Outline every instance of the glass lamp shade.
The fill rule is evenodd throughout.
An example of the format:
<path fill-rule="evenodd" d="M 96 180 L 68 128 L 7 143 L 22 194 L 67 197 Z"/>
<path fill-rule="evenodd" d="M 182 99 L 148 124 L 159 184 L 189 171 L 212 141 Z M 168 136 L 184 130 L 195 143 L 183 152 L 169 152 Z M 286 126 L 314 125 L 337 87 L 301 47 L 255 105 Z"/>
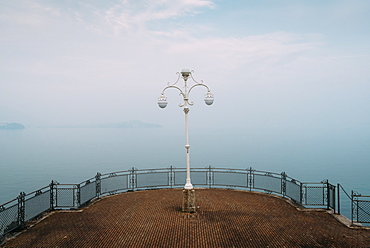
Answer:
<path fill-rule="evenodd" d="M 204 102 L 208 105 L 212 105 L 214 101 L 213 95 L 209 92 L 208 92 L 204 100 L 206 101 Z"/>
<path fill-rule="evenodd" d="M 168 104 L 166 100 L 166 96 L 165 98 L 163 94 L 159 99 L 158 102 L 159 107 L 161 108 L 165 108 L 167 105 Z"/>
<path fill-rule="evenodd" d="M 158 101 L 158 104 L 160 108 L 165 108 L 166 107 L 168 103 L 165 101 Z"/>

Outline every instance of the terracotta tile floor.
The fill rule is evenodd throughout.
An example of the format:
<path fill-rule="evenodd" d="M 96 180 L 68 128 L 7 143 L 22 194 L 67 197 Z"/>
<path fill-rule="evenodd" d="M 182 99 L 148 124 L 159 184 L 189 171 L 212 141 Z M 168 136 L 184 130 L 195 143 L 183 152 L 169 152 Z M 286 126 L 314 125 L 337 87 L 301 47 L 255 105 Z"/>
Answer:
<path fill-rule="evenodd" d="M 181 213 L 182 193 L 181 189 L 163 189 L 123 193 L 113 196 L 104 198 L 80 212 L 56 212 L 39 223 L 21 234 L 5 243 L 4 247 L 370 247 L 370 230 L 358 229 L 351 229 L 338 222 L 335 218 L 326 212 L 306 211 L 300 211 L 283 199 L 265 194 L 222 189 L 196 189 L 196 195 L 198 210 L 195 214 Z"/>

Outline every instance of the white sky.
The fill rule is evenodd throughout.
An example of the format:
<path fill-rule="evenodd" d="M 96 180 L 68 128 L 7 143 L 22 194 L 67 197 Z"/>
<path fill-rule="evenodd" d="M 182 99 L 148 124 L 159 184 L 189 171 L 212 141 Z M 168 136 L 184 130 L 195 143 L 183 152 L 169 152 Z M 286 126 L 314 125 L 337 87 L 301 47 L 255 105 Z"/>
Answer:
<path fill-rule="evenodd" d="M 80 0 L 70 1 L 48 0 L 14 0 L 0 2 L 0 122 L 18 122 L 37 125 L 45 123 L 53 125 L 118 122 L 132 120 L 140 120 L 166 126 L 183 124 L 183 111 L 177 106 L 181 99 L 176 91 L 167 92 L 169 104 L 166 109 L 159 109 L 156 101 L 167 82 L 176 81 L 176 73 L 184 68 L 194 69 L 194 79 L 203 81 L 210 87 L 215 97 L 214 105 L 206 107 L 203 101 L 205 89 L 195 88 L 191 96 L 194 103 L 190 113 L 192 125 L 220 127 L 329 128 L 353 128 L 368 129 L 370 119 L 370 1 L 364 0 L 257 1 L 251 0 L 151 0 Z"/>

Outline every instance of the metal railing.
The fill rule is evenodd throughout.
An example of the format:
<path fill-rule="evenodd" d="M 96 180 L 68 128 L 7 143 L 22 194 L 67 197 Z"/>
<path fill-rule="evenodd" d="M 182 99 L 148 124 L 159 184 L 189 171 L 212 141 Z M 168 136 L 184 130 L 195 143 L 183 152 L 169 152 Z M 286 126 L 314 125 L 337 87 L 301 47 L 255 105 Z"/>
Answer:
<path fill-rule="evenodd" d="M 183 188 L 186 177 L 186 168 L 176 168 L 172 167 L 166 168 L 140 170 L 133 168 L 129 170 L 105 174 L 98 173 L 95 177 L 78 184 L 62 184 L 52 181 L 50 185 L 28 194 L 22 193 L 15 199 L 0 205 L 0 238 L 15 229 L 20 227 L 27 221 L 47 211 L 58 209 L 76 209 L 85 205 L 94 199 L 104 195 L 136 190 L 166 188 Z M 192 183 L 197 187 L 210 188 L 232 188 L 252 191 L 260 191 L 280 195 L 304 206 L 312 206 L 336 210 L 336 187 L 326 180 L 319 183 L 304 183 L 290 177 L 283 173 L 275 173 L 255 170 L 251 168 L 245 169 L 214 168 L 210 166 L 205 168 L 191 168 Z M 363 196 L 352 193 L 352 210 L 352 221 L 361 222 L 370 222 L 369 214 L 370 200 L 363 200 Z"/>
<path fill-rule="evenodd" d="M 352 224 L 357 223 L 370 223 L 370 196 L 364 196 L 356 192 L 352 191 L 351 195 L 352 201 L 351 200 L 352 205 L 351 210 L 352 208 Z"/>
<path fill-rule="evenodd" d="M 331 209 L 335 210 L 336 208 L 336 198 L 335 200 L 336 194 L 336 186 L 335 186 L 331 184 L 326 180 L 325 180 L 319 183 L 305 183 L 304 182 L 301 194 L 302 192 L 302 199 L 301 204 L 304 205 L 309 206 L 313 206 L 326 207 L 327 209 Z"/>

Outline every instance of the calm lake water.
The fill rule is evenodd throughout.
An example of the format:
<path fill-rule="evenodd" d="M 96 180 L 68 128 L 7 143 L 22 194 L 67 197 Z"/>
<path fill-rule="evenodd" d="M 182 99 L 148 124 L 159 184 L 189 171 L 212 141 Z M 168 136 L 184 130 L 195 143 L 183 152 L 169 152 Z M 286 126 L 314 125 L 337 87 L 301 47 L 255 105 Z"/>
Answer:
<path fill-rule="evenodd" d="M 0 130 L 0 204 L 12 199 L 22 191 L 27 193 L 47 185 L 53 180 L 63 183 L 79 183 L 96 175 L 97 172 L 104 173 L 127 170 L 133 167 L 140 169 L 159 168 L 172 166 L 185 168 L 185 140 L 184 129 L 163 128 L 27 128 L 23 130 Z M 319 182 L 326 178 L 333 184 L 340 183 L 347 191 L 354 190 L 365 195 L 370 195 L 370 134 L 357 131 L 336 132 L 332 131 L 285 131 L 249 129 L 206 130 L 198 129 L 190 129 L 190 154 L 192 167 L 203 167 L 210 166 L 228 168 L 249 168 L 280 173 L 284 171 L 290 176 L 304 182 Z"/>

